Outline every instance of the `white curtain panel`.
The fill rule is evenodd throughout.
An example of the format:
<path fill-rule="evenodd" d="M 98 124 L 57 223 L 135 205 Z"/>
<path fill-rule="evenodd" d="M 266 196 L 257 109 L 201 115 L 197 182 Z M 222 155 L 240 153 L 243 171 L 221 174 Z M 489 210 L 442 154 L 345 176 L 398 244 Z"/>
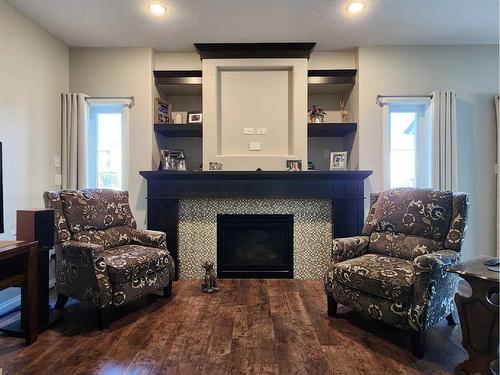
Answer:
<path fill-rule="evenodd" d="M 435 189 L 456 191 L 458 190 L 457 177 L 457 135 L 456 112 L 456 94 L 452 91 L 436 91 L 432 93 L 431 106 L 432 142 L 432 185 Z"/>
<path fill-rule="evenodd" d="M 62 189 L 76 189 L 86 187 L 87 183 L 86 152 L 86 127 L 88 116 L 88 106 L 85 99 L 87 95 L 79 93 L 66 93 L 61 95 L 61 156 L 62 178 Z"/>
<path fill-rule="evenodd" d="M 496 96 L 495 101 L 497 129 L 497 160 L 496 164 L 497 182 L 497 254 L 500 254 L 500 169 L 500 111 L 500 96 Z"/>

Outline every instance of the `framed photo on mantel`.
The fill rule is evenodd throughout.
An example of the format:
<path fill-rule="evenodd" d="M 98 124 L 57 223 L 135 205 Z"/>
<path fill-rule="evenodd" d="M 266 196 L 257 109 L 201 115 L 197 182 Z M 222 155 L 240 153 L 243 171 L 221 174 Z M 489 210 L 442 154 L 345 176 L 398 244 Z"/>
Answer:
<path fill-rule="evenodd" d="M 347 153 L 348 152 L 345 151 L 341 152 L 331 152 L 330 155 L 330 171 L 342 170 L 346 170 L 347 168 Z"/>

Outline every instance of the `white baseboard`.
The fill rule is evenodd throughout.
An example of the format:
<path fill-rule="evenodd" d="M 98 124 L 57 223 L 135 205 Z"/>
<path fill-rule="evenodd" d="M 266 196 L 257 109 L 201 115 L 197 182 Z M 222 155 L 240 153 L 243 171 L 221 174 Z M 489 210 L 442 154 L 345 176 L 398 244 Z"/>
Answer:
<path fill-rule="evenodd" d="M 16 307 L 20 306 L 21 302 L 21 298 L 20 294 L 18 295 L 13 297 L 3 302 L 0 302 L 0 316 L 16 308 Z"/>

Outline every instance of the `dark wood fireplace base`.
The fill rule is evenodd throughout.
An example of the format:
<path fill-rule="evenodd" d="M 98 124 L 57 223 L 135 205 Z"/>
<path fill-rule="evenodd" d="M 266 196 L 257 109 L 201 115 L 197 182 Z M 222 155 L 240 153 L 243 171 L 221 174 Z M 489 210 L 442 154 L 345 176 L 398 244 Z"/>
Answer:
<path fill-rule="evenodd" d="M 148 229 L 163 231 L 167 236 L 167 246 L 173 257 L 178 271 L 178 236 L 179 200 L 193 198 L 269 199 L 332 199 L 332 220 L 334 224 L 333 235 L 338 238 L 356 235 L 361 232 L 364 214 L 364 181 L 373 171 L 338 171 L 334 172 L 312 171 L 295 172 L 275 171 L 248 171 L 241 172 L 229 171 L 179 172 L 175 171 L 141 171 L 140 174 L 148 181 L 147 188 L 147 223 Z"/>

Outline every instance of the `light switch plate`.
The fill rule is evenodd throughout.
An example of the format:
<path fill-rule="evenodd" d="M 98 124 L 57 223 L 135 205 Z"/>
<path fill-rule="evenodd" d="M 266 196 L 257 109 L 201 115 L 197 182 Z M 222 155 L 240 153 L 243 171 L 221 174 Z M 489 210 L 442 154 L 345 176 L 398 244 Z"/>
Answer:
<path fill-rule="evenodd" d="M 55 185 L 60 186 L 62 185 L 62 175 L 60 174 L 55 174 L 55 179 L 54 181 Z"/>
<path fill-rule="evenodd" d="M 56 155 L 55 157 L 54 155 L 54 167 L 56 168 L 60 168 L 61 166 L 61 160 L 60 156 Z"/>
<path fill-rule="evenodd" d="M 254 133 L 254 128 L 244 128 L 243 130 L 243 134 L 248 135 L 253 135 Z"/>
<path fill-rule="evenodd" d="M 267 128 L 257 128 L 256 130 L 256 134 L 260 135 L 264 135 L 267 134 Z"/>
<path fill-rule="evenodd" d="M 261 142 L 249 142 L 249 150 L 252 151 L 261 151 L 262 149 Z"/>

